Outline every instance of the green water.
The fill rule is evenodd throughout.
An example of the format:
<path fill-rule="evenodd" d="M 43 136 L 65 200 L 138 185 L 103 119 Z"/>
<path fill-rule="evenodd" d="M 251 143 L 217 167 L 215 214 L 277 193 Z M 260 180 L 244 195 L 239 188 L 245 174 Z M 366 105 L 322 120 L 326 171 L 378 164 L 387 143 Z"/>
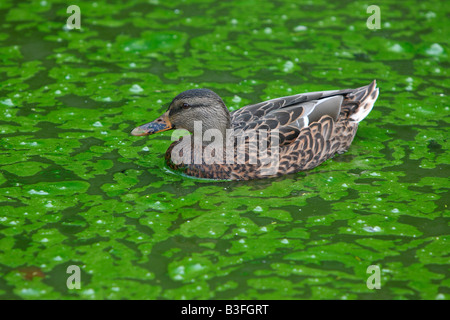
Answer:
<path fill-rule="evenodd" d="M 449 254 L 449 82 L 448 1 L 377 1 L 381 11 L 381 30 L 367 29 L 367 1 L 193 1 L 77 1 L 81 11 L 81 30 L 65 29 L 67 1 L 27 1 L 1 1 L 0 13 L 0 299 L 450 299 Z M 368 84 L 376 78 L 381 92 L 372 112 L 362 123 L 350 150 L 309 171 L 274 179 L 242 182 L 199 181 L 166 171 L 163 156 L 170 143 L 170 131 L 147 138 L 129 136 L 131 129 L 160 115 L 178 92 L 197 87 L 208 87 L 222 96 L 230 110 L 263 100 L 308 91 L 354 88 Z M 70 264 L 81 267 L 81 289 L 68 289 L 66 282 Z M 381 290 L 367 288 L 368 266 L 379 265 Z"/>

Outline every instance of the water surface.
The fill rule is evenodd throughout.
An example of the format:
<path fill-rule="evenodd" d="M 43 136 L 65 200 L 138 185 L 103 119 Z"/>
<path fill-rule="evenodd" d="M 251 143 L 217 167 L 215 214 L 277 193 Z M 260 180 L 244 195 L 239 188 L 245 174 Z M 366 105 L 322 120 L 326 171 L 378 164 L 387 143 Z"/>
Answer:
<path fill-rule="evenodd" d="M 127 1 L 121 4 L 104 1 L 80 1 L 81 30 L 66 29 L 67 1 L 40 1 L 23 2 L 3 1 L 0 5 L 0 286 L 1 299 L 449 299 L 449 137 L 448 24 L 449 4 L 441 1 L 381 1 L 381 30 L 368 30 L 366 1 L 211 1 Z M 163 156 L 170 143 L 170 131 L 147 138 L 129 136 L 131 129 L 160 115 L 178 92 L 199 87 L 210 88 L 222 96 L 230 110 L 268 99 L 303 92 L 360 87 L 369 83 L 376 78 L 381 92 L 373 111 L 361 124 L 350 150 L 309 171 L 267 180 L 236 182 L 199 181 L 166 171 Z M 66 282 L 70 264 L 81 267 L 81 289 L 67 289 Z M 381 267 L 381 290 L 369 289 L 366 284 L 370 264 Z"/>

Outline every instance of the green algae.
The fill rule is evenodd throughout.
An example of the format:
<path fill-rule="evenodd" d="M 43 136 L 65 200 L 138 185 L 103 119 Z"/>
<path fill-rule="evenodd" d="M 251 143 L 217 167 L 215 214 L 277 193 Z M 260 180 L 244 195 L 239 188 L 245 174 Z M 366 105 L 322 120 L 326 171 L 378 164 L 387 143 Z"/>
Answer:
<path fill-rule="evenodd" d="M 57 0 L 26 3 L 1 2 L 0 65 L 0 298 L 30 299 L 449 299 L 448 262 L 448 184 L 449 166 L 448 43 L 442 23 L 448 14 L 448 4 L 437 2 L 383 2 L 381 30 L 368 30 L 366 4 L 360 1 L 294 3 L 287 1 L 231 1 L 216 3 L 209 1 L 129 1 L 125 3 L 81 2 L 82 30 L 65 30 L 66 4 Z M 361 86 L 369 83 L 376 78 L 381 93 L 373 111 L 361 124 L 350 150 L 309 171 L 274 179 L 241 182 L 197 180 L 166 170 L 163 154 L 171 142 L 169 133 L 157 134 L 147 139 L 129 136 L 130 129 L 158 117 L 177 93 L 190 88 L 209 87 L 221 95 L 231 111 L 257 101 L 303 92 Z M 77 265 L 82 269 L 81 290 L 69 290 L 66 286 L 68 265 Z M 367 266 L 380 265 L 382 290 L 371 290 L 366 287 Z M 31 266 L 41 269 L 45 277 L 24 278 L 19 269 Z"/>

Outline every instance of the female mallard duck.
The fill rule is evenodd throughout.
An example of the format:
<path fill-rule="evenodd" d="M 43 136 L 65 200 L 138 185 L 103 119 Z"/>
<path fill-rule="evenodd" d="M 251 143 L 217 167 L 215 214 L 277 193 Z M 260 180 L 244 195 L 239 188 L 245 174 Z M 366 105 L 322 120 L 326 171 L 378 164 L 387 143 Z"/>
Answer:
<path fill-rule="evenodd" d="M 378 89 L 375 80 L 369 85 L 356 89 L 337 90 L 305 93 L 275 99 L 244 107 L 230 114 L 221 98 L 209 89 L 194 89 L 183 92 L 174 98 L 166 112 L 155 120 L 134 129 L 131 134 L 137 136 L 147 135 L 171 129 L 184 129 L 193 134 L 180 138 L 170 146 L 166 153 L 166 162 L 170 168 L 183 171 L 188 175 L 201 178 L 239 180 L 273 177 L 314 168 L 337 153 L 343 153 L 348 149 L 357 131 L 358 123 L 369 114 L 378 96 Z"/>

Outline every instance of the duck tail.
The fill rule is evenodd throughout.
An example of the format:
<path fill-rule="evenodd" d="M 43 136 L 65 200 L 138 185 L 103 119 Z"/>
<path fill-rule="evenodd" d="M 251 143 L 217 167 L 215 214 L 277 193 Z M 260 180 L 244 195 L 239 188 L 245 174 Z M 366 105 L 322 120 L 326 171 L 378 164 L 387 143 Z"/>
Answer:
<path fill-rule="evenodd" d="M 354 91 L 348 94 L 345 103 L 349 109 L 348 115 L 348 119 L 351 121 L 358 122 L 362 121 L 370 112 L 372 109 L 374 104 L 377 99 L 380 90 L 376 86 L 376 81 L 374 80 L 371 84 L 354 90 Z"/>

